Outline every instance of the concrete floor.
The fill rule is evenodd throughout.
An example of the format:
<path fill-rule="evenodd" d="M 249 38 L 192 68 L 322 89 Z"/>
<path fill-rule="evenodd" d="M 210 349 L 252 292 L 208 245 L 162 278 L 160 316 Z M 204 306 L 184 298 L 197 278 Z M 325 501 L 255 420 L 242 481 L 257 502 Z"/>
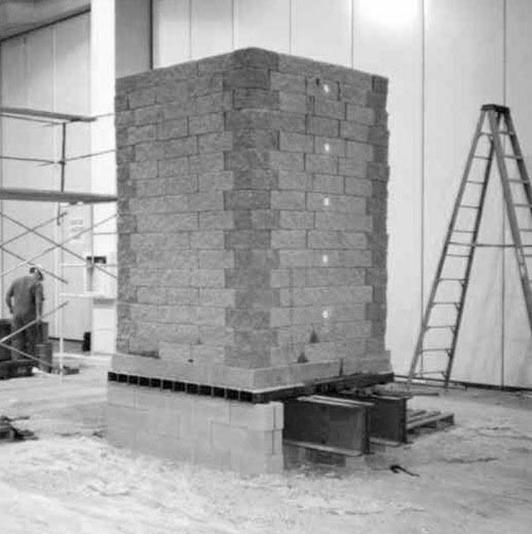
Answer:
<path fill-rule="evenodd" d="M 528 533 L 532 524 L 532 398 L 528 395 L 475 390 L 463 391 L 453 390 L 438 397 L 417 397 L 411 401 L 411 407 L 454 411 L 457 424 L 450 430 L 420 436 L 410 445 L 363 457 L 349 471 L 332 468 L 307 467 L 289 471 L 282 475 L 248 478 L 134 454 L 108 446 L 101 436 L 104 429 L 105 374 L 108 361 L 85 358 L 80 375 L 63 377 L 43 375 L 0 382 L 0 414 L 30 417 L 16 423 L 37 433 L 38 440 L 0 445 L 0 502 L 1 532 L 6 534 L 159 533 L 357 533 Z M 392 473 L 388 467 L 396 462 L 418 476 Z"/>

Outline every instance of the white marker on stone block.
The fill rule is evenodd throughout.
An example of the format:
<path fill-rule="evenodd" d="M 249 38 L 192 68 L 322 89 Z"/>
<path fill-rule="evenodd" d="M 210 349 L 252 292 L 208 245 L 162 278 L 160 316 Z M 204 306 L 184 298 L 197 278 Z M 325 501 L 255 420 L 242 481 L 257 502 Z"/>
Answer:
<path fill-rule="evenodd" d="M 325 206 L 329 206 L 330 204 L 330 199 L 329 197 L 325 197 L 323 200 L 323 205 Z"/>
<path fill-rule="evenodd" d="M 323 255 L 322 258 L 322 263 L 327 265 L 329 260 L 328 255 Z"/>
<path fill-rule="evenodd" d="M 324 148 L 325 152 L 329 152 L 330 150 L 330 145 L 329 143 L 325 143 L 324 146 Z"/>

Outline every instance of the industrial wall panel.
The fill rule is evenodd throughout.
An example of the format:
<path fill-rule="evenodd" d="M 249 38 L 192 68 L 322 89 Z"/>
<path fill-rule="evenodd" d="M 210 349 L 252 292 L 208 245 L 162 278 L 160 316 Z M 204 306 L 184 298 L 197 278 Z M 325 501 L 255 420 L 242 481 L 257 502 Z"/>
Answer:
<path fill-rule="evenodd" d="M 141 72 L 150 69 L 150 0 L 115 0 L 116 18 L 115 34 L 116 42 L 116 76 L 120 77 Z"/>
<path fill-rule="evenodd" d="M 255 46 L 287 53 L 290 47 L 290 0 L 235 0 L 236 48 Z"/>
<path fill-rule="evenodd" d="M 532 94 L 532 49 L 530 45 L 530 29 L 532 22 L 532 3 L 527 0 L 513 0 L 507 3 L 507 37 L 506 72 L 507 104 L 510 106 L 521 144 L 529 174 L 532 172 L 532 109 L 530 105 L 530 94 Z M 532 337 L 526 314 L 522 290 L 517 274 L 517 267 L 513 250 L 508 250 L 506 254 L 505 277 L 504 308 L 505 321 L 504 326 L 504 349 L 501 375 L 504 384 L 530 387 L 532 383 L 532 365 L 530 356 L 532 352 Z M 523 219 L 532 229 L 532 220 Z"/>
<path fill-rule="evenodd" d="M 424 241 L 424 256 L 425 300 L 433 279 L 444 236 L 482 103 L 503 102 L 503 20 L 502 3 L 498 0 L 450 0 L 446 2 L 431 0 L 426 3 L 426 149 Z M 467 303 L 452 378 L 498 384 L 501 349 L 501 286 L 502 278 L 500 249 L 487 249 L 478 254 L 473 268 Z M 494 242 L 502 238 L 502 215 L 499 185 L 495 180 L 488 194 L 485 222 L 480 238 Z M 441 368 L 427 360 L 425 368 Z M 481 170 L 478 164 L 475 173 Z"/>
<path fill-rule="evenodd" d="M 153 5 L 153 41 L 154 67 L 164 67 L 181 62 L 186 61 L 190 58 L 190 28 L 191 0 L 154 0 Z"/>
<path fill-rule="evenodd" d="M 191 29 L 192 57 L 196 59 L 215 54 L 221 54 L 230 51 L 233 47 L 233 5 L 232 0 L 192 0 L 192 14 L 191 19 L 192 25 Z"/>
<path fill-rule="evenodd" d="M 334 2 L 327 0 L 315 0 L 311 2 L 304 0 L 292 0 L 292 34 L 291 54 L 308 57 L 320 61 L 329 62 L 351 67 L 352 27 L 352 0 L 338 0 Z"/>
<path fill-rule="evenodd" d="M 354 67 L 378 73 L 389 78 L 389 82 L 390 180 L 388 189 L 389 207 L 387 226 L 389 235 L 387 345 L 391 352 L 394 370 L 398 373 L 406 373 L 412 356 L 419 326 L 421 302 L 421 145 L 422 108 L 421 103 L 421 76 L 422 20 L 421 5 L 418 0 L 410 0 L 398 3 L 387 0 L 354 0 Z"/>

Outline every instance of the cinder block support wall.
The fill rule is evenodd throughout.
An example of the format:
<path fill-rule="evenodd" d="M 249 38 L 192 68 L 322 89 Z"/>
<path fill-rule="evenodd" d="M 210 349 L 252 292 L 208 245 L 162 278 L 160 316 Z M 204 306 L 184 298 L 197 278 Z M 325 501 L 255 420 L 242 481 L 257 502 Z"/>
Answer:
<path fill-rule="evenodd" d="M 255 49 L 248 49 L 124 78 L 117 82 L 116 110 L 119 213 L 119 268 L 118 349 L 112 363 L 113 372 L 253 391 L 358 373 L 382 373 L 390 371 L 390 358 L 384 346 L 387 235 L 386 228 L 387 142 L 386 79 L 346 68 Z M 210 423 L 212 447 L 221 439 L 226 444 L 240 433 L 236 414 L 225 429 Z M 195 397 L 185 401 L 217 414 L 230 401 Z M 110 426 L 121 426 L 120 413 L 143 411 L 139 403 L 114 409 L 110 403 Z M 255 428 L 243 424 L 252 434 L 239 437 L 253 449 Z M 263 457 L 275 465 L 276 446 Z M 249 405 L 249 412 L 274 409 Z M 221 454 L 220 465 L 235 464 Z M 179 414 L 187 411 L 176 399 Z M 159 392 L 162 403 L 170 394 Z M 143 440 L 135 435 L 138 448 Z"/>
<path fill-rule="evenodd" d="M 279 401 L 265 404 L 253 404 L 158 390 L 113 383 L 109 384 L 107 412 L 108 428 L 107 437 L 112 444 L 180 461 L 185 461 L 222 469 L 229 469 L 245 474 L 275 473 L 283 469 L 282 439 L 283 421 L 283 405 Z"/>

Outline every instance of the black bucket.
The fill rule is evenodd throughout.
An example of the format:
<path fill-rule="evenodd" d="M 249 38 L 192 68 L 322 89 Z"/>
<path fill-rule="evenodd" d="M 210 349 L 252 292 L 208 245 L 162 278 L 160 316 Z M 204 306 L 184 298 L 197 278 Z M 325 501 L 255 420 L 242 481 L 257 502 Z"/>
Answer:
<path fill-rule="evenodd" d="M 7 319 L 0 319 L 0 339 L 10 334 L 11 332 L 11 320 Z M 3 346 L 0 346 L 0 361 L 5 361 L 11 359 L 11 350 Z M 5 343 L 9 346 L 11 340 L 7 340 Z"/>

